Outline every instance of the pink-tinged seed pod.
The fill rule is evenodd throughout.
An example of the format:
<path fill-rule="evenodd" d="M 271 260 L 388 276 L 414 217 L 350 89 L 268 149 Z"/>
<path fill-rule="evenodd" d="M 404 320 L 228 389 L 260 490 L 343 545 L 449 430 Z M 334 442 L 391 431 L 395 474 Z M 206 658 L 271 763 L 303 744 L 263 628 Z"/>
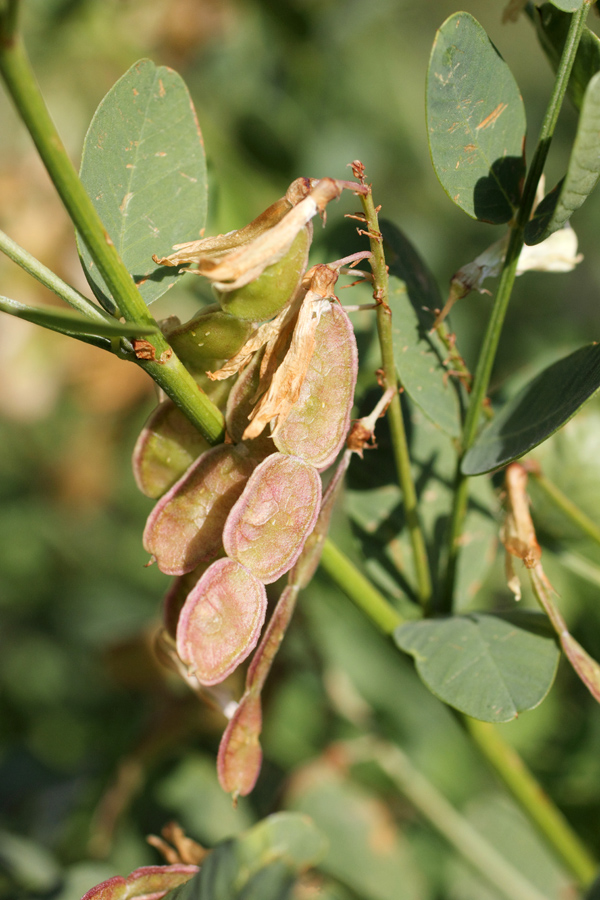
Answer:
<path fill-rule="evenodd" d="M 315 468 L 297 457 L 279 453 L 275 453 L 266 458 L 255 470 L 228 516 L 223 533 L 223 545 L 228 556 L 239 561 L 265 584 L 275 581 L 293 566 L 316 522 L 321 499 L 321 480 Z"/>
<path fill-rule="evenodd" d="M 137 440 L 132 457 L 133 472 L 139 490 L 147 496 L 154 499 L 159 497 L 177 481 L 197 457 L 208 449 L 210 445 L 172 401 L 166 400 L 155 408 L 146 422 Z"/>
<path fill-rule="evenodd" d="M 357 347 L 353 328 L 346 313 L 339 305 L 332 303 L 329 309 L 323 312 L 316 330 L 314 351 L 298 400 L 291 410 L 284 423 L 277 431 L 274 437 L 275 446 L 282 452 L 298 456 L 322 471 L 332 464 L 344 443 L 349 427 L 357 375 Z"/>
<path fill-rule="evenodd" d="M 264 585 L 239 563 L 230 559 L 219 559 L 209 567 L 188 596 L 180 614 L 176 637 L 178 655 L 202 685 L 212 685 L 220 683 L 247 657 L 257 643 L 266 613 L 267 600 Z"/>
<path fill-rule="evenodd" d="M 144 548 L 155 557 L 159 567 L 165 574 L 182 575 L 192 571 L 201 562 L 215 558 L 221 550 L 223 526 L 232 507 L 241 494 L 248 478 L 260 459 L 243 444 L 234 446 L 229 444 L 212 448 L 204 453 L 187 471 L 184 475 L 156 505 L 148 518 L 143 537 Z"/>
<path fill-rule="evenodd" d="M 126 878 L 115 876 L 92 888 L 84 896 L 81 900 L 146 900 L 150 897 L 154 900 L 161 900 L 165 895 L 191 879 L 200 869 L 195 865 L 174 864 L 166 866 L 150 866 L 137 869 Z"/>

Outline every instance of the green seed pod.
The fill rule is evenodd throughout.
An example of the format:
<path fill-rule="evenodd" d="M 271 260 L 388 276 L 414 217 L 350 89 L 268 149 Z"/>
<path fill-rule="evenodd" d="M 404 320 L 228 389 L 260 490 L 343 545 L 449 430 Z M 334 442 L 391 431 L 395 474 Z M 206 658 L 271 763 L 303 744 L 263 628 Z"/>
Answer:
<path fill-rule="evenodd" d="M 168 330 L 165 335 L 177 355 L 188 369 L 203 372 L 209 369 L 218 368 L 214 361 L 231 359 L 245 343 L 254 329 L 250 321 L 245 321 L 222 310 L 217 303 L 204 308 L 187 323 Z"/>
<path fill-rule="evenodd" d="M 309 248 L 312 238 L 312 224 L 310 223 L 299 231 L 286 255 L 282 259 L 265 269 L 259 277 L 245 285 L 232 291 L 216 291 L 217 298 L 223 310 L 243 320 L 260 321 L 270 319 L 282 310 L 299 286 L 307 265 Z"/>
<path fill-rule="evenodd" d="M 191 571 L 203 561 L 214 559 L 221 551 L 223 526 L 232 507 L 241 494 L 248 478 L 260 459 L 243 444 L 235 446 L 228 444 L 212 448 L 204 453 L 157 504 L 148 518 L 143 537 L 144 548 L 156 558 L 159 567 L 165 574 L 182 575 Z"/>
<path fill-rule="evenodd" d="M 210 445 L 172 401 L 168 400 L 158 405 L 153 411 L 144 426 L 135 445 L 132 458 L 133 473 L 139 490 L 145 495 L 154 499 L 160 497 L 178 480 L 197 457 L 208 449 Z"/>
<path fill-rule="evenodd" d="M 255 470 L 228 516 L 223 532 L 223 545 L 228 556 L 239 561 L 265 584 L 274 582 L 294 565 L 308 536 L 315 525 L 321 500 L 321 481 L 316 469 L 297 457 L 274 453 L 266 458 Z"/>
<path fill-rule="evenodd" d="M 333 462 L 344 443 L 349 427 L 357 375 L 357 350 L 354 332 L 348 316 L 341 307 L 334 303 L 322 314 L 316 330 L 314 350 L 298 400 L 293 406 L 284 423 L 274 434 L 274 444 L 282 452 L 298 456 L 322 471 Z"/>
<path fill-rule="evenodd" d="M 247 657 L 257 643 L 266 614 L 267 600 L 264 585 L 239 563 L 229 559 L 220 559 L 213 563 L 202 576 L 187 598 L 180 615 L 177 630 L 177 653 L 202 685 L 212 685 L 220 683 Z"/>

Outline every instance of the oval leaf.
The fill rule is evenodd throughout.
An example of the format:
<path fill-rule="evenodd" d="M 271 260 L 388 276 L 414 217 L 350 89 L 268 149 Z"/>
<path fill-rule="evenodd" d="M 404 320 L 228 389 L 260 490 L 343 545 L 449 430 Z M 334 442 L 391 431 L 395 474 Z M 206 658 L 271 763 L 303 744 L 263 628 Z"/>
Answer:
<path fill-rule="evenodd" d="M 400 649 L 414 656 L 418 674 L 429 689 L 444 702 L 474 718 L 493 723 L 509 722 L 524 710 L 532 709 L 541 703 L 553 683 L 560 654 L 545 617 L 537 613 L 523 613 L 502 616 L 478 613 L 468 615 L 403 624 L 395 631 L 394 638 Z"/>
<path fill-rule="evenodd" d="M 565 178 L 561 182 L 538 206 L 533 217 L 525 228 L 525 240 L 527 244 L 537 244 L 564 226 L 571 216 L 584 202 L 595 187 L 600 177 L 600 154 L 598 150 L 598 135 L 600 131 L 600 71 L 590 81 L 584 96 L 577 132 Z"/>
<path fill-rule="evenodd" d="M 534 11 L 534 20 L 539 41 L 555 72 L 558 68 L 571 22 L 571 15 L 557 9 L 549 3 L 545 3 Z M 593 75 L 600 70 L 600 38 L 586 26 L 584 26 L 567 88 L 570 97 L 577 109 L 581 108 L 586 88 Z"/>
<path fill-rule="evenodd" d="M 156 558 L 159 568 L 166 574 L 181 575 L 191 571 L 200 563 L 217 556 L 222 546 L 222 530 L 230 510 L 241 494 L 247 481 L 257 462 L 245 445 L 228 445 L 213 447 L 205 453 L 188 469 L 184 475 L 155 506 L 147 521 L 143 539 L 144 548 Z"/>
<path fill-rule="evenodd" d="M 340 306 L 332 304 L 329 309 L 322 313 L 315 335 L 315 347 L 298 400 L 273 438 L 274 443 L 281 452 L 300 457 L 321 471 L 332 464 L 344 443 L 349 428 L 358 368 L 357 346 L 353 328 L 347 315 Z"/>
<path fill-rule="evenodd" d="M 568 13 L 572 13 L 582 8 L 586 0 L 550 0 L 551 4 L 557 8 L 563 11 Z"/>
<path fill-rule="evenodd" d="M 437 33 L 430 60 L 427 81 L 427 119 L 431 157 L 438 178 L 451 199 L 473 218 L 498 224 L 510 221 L 519 200 L 520 185 L 524 170 L 523 150 L 526 124 L 523 102 L 513 75 L 479 23 L 469 13 L 459 12 L 447 19 Z"/>
<path fill-rule="evenodd" d="M 181 477 L 196 458 L 210 448 L 207 441 L 173 402 L 167 399 L 155 408 L 145 424 L 138 438 L 133 452 L 132 461 L 133 473 L 139 490 L 147 496 L 154 499 L 160 497 Z"/>
<path fill-rule="evenodd" d="M 207 184 L 203 144 L 191 98 L 181 77 L 168 67 L 156 67 L 151 60 L 141 60 L 133 65 L 111 89 L 98 107 L 85 139 L 81 168 L 81 178 L 112 240 L 147 304 L 152 303 L 174 284 L 182 272 L 176 268 L 156 267 L 151 256 L 176 243 L 197 238 L 205 223 Z M 79 240 L 81 259 L 88 282 L 102 305 L 113 311 L 114 303 L 83 242 Z"/>
<path fill-rule="evenodd" d="M 318 515 L 321 499 L 321 480 L 315 468 L 297 457 L 275 452 L 256 468 L 228 517 L 223 533 L 223 543 L 227 554 L 240 562 L 265 584 L 275 581 L 293 566 L 301 552 L 306 539 L 313 529 Z"/>
<path fill-rule="evenodd" d="M 402 385 L 411 398 L 434 424 L 453 437 L 458 437 L 461 432 L 459 389 L 456 382 L 450 378 L 444 364 L 447 352 L 437 334 L 430 331 L 435 318 L 434 310 L 442 308 L 443 302 L 433 276 L 416 250 L 403 233 L 392 223 L 382 221 L 381 226 L 390 273 L 390 298 L 395 364 Z"/>
<path fill-rule="evenodd" d="M 544 370 L 517 394 L 482 431 L 464 458 L 461 467 L 464 474 L 476 475 L 488 472 L 522 456 L 545 440 L 567 422 L 600 387 L 600 344 L 591 344 L 578 350 Z"/>
<path fill-rule="evenodd" d="M 265 586 L 240 564 L 230 559 L 220 559 L 210 566 L 189 594 L 179 616 L 176 635 L 178 655 L 202 685 L 213 685 L 221 682 L 247 657 L 257 642 L 265 618 L 267 602 Z"/>

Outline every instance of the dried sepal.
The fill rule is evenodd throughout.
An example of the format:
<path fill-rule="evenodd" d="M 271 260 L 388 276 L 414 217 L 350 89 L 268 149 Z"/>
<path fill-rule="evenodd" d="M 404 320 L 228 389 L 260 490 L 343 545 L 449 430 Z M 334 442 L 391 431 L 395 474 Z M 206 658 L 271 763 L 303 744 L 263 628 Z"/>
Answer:
<path fill-rule="evenodd" d="M 221 739 L 217 760 L 217 771 L 220 785 L 235 798 L 248 795 L 253 789 L 260 772 L 262 757 L 260 738 L 262 726 L 261 692 L 294 610 L 298 592 L 298 586 L 288 585 L 283 591 L 247 672 L 245 691 Z"/>
<path fill-rule="evenodd" d="M 146 838 L 147 843 L 159 850 L 166 862 L 170 864 L 179 864 L 198 865 L 202 863 L 210 851 L 186 835 L 185 832 L 177 822 L 172 821 L 166 824 L 161 831 L 161 837 L 149 834 Z"/>
<path fill-rule="evenodd" d="M 154 260 L 159 264 L 174 266 L 197 262 L 198 267 L 194 272 L 207 277 L 219 291 L 233 291 L 258 278 L 267 267 L 273 265 L 288 253 L 296 236 L 317 213 L 322 213 L 330 200 L 339 197 L 342 188 L 335 180 L 326 178 L 316 181 L 297 180 L 294 184 L 308 185 L 311 189 L 307 196 L 301 199 L 279 218 L 280 206 L 272 219 L 272 225 L 266 217 L 254 231 L 255 236 L 249 239 L 235 234 L 225 236 L 228 240 L 220 242 L 210 238 L 177 246 L 177 251 L 169 257 Z M 226 247 L 233 244 L 233 250 Z"/>
<path fill-rule="evenodd" d="M 183 474 L 197 457 L 207 450 L 210 446 L 206 440 L 172 401 L 166 400 L 157 406 L 146 422 L 135 444 L 132 459 L 133 473 L 139 490 L 148 497 L 156 499 L 166 492 Z"/>
<path fill-rule="evenodd" d="M 176 638 L 178 655 L 202 685 L 215 685 L 224 680 L 248 655 L 256 645 L 265 617 L 267 601 L 264 585 L 241 564 L 233 559 L 219 559 L 210 566 L 187 597 L 179 618 Z"/>
<path fill-rule="evenodd" d="M 309 462 L 321 472 L 333 463 L 343 445 L 349 429 L 358 369 L 358 356 L 354 331 L 346 312 L 338 304 L 329 304 L 322 312 L 315 331 L 314 346 L 299 393 L 287 415 L 283 417 L 279 414 L 273 436 L 275 445 L 280 451 L 299 456 Z"/>
<path fill-rule="evenodd" d="M 143 537 L 144 548 L 156 559 L 159 567 L 165 574 L 180 575 L 190 572 L 203 561 L 214 559 L 221 551 L 223 526 L 232 507 L 242 492 L 247 480 L 259 460 L 247 445 L 233 445 L 227 444 L 212 448 L 204 453 L 157 504 L 148 518 Z"/>
<path fill-rule="evenodd" d="M 223 545 L 228 556 L 239 561 L 265 584 L 273 582 L 292 567 L 300 554 L 305 541 L 315 525 L 321 501 L 321 481 L 316 469 L 299 458 L 275 452 L 265 460 L 254 470 L 241 495 L 229 513 L 223 532 Z"/>

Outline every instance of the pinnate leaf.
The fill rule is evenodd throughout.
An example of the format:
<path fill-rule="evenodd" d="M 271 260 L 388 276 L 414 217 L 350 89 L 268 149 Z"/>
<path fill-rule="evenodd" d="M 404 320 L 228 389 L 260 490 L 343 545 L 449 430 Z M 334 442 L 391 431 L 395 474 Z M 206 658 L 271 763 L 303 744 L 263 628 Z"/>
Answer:
<path fill-rule="evenodd" d="M 81 168 L 81 178 L 112 240 L 147 304 L 152 303 L 174 284 L 181 273 L 177 268 L 157 268 L 151 257 L 178 242 L 196 238 L 205 224 L 207 187 L 205 158 L 201 135 L 189 93 L 181 77 L 168 67 L 156 67 L 151 60 L 141 60 L 133 65 L 111 89 L 98 107 L 85 140 Z M 104 281 L 94 264 L 85 245 L 80 239 L 80 252 L 86 276 L 95 294 L 105 307 L 112 310 L 114 305 Z"/>
<path fill-rule="evenodd" d="M 189 594 L 181 611 L 176 634 L 178 655 L 201 684 L 212 685 L 219 683 L 247 657 L 256 644 L 265 618 L 267 601 L 264 585 L 240 564 L 230 559 L 220 559 L 210 565 Z"/>
<path fill-rule="evenodd" d="M 520 457 L 545 440 L 567 422 L 600 387 L 600 344 L 590 344 L 563 358 L 546 369 L 524 387 L 481 432 L 463 460 L 462 471 L 468 475 L 475 475 L 490 471 Z"/>
<path fill-rule="evenodd" d="M 575 140 L 569 162 L 566 176 L 556 187 L 538 206 L 533 217 L 525 228 L 525 240 L 527 244 L 536 244 L 541 242 L 554 232 L 564 227 L 571 216 L 584 202 L 595 187 L 600 177 L 600 154 L 598 150 L 598 134 L 600 130 L 600 71 L 591 79 L 585 92 Z"/>
<path fill-rule="evenodd" d="M 358 362 L 356 342 L 352 326 L 345 311 L 339 306 L 332 304 L 329 309 L 322 313 L 315 335 L 315 347 L 299 397 L 285 421 L 274 437 L 274 443 L 281 452 L 298 456 L 322 471 L 334 461 L 344 443 L 349 427 L 357 375 Z"/>
<path fill-rule="evenodd" d="M 437 176 L 451 199 L 473 218 L 497 224 L 510 221 L 519 200 L 520 183 L 524 170 L 523 148 L 525 133 L 525 112 L 520 92 L 510 70 L 479 23 L 469 13 L 459 12 L 449 17 L 438 31 L 431 54 L 427 82 L 427 121 L 431 156 Z"/>
<path fill-rule="evenodd" d="M 523 711 L 534 708 L 541 703 L 553 683 L 559 659 L 558 647 L 544 617 L 537 613 L 524 613 L 501 616 L 481 613 L 403 624 L 394 632 L 394 639 L 400 648 L 414 657 L 418 674 L 429 689 L 444 702 L 477 719 L 497 723 L 510 721 Z"/>
<path fill-rule="evenodd" d="M 245 566 L 264 583 L 272 583 L 293 566 L 301 552 L 305 541 L 315 525 L 321 501 L 321 480 L 315 468 L 298 457 L 275 453 L 266 458 L 255 470 L 228 516 L 223 533 L 223 544 L 228 555 Z"/>

